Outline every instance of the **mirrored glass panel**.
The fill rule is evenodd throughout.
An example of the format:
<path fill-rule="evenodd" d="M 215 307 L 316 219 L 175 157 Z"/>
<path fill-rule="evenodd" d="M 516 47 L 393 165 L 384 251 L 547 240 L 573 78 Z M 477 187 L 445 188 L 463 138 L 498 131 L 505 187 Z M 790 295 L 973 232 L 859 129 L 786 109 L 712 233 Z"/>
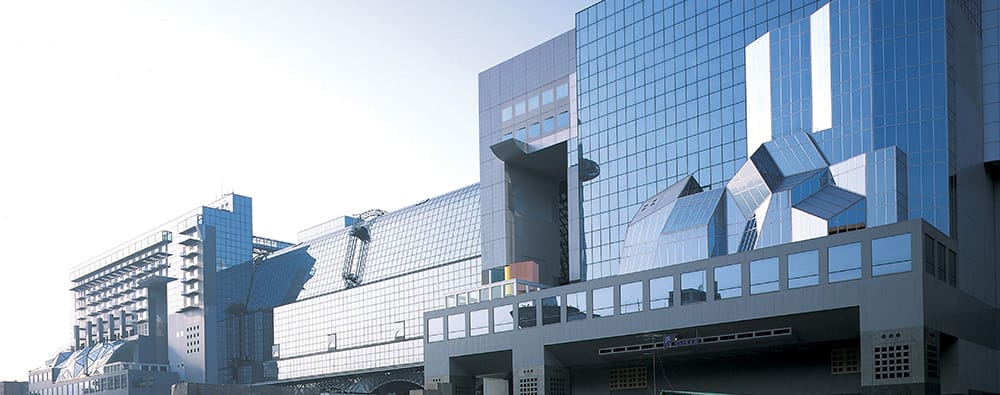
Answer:
<path fill-rule="evenodd" d="M 705 278 L 705 271 L 700 271 L 690 272 L 681 274 L 681 305 L 706 301 Z"/>
<path fill-rule="evenodd" d="M 910 233 L 900 235 L 872 240 L 872 275 L 877 276 L 895 273 L 906 272 L 911 271 L 911 244 Z"/>
<path fill-rule="evenodd" d="M 489 333 L 489 311 L 486 309 L 472 311 L 470 314 L 470 336 L 475 336 L 487 334 Z"/>
<path fill-rule="evenodd" d="M 742 295 L 741 278 L 741 264 L 734 264 L 716 268 L 714 269 L 715 278 L 716 300 L 732 298 L 738 297 Z"/>
<path fill-rule="evenodd" d="M 525 112 L 525 103 L 526 102 L 523 101 L 516 103 L 514 107 L 515 116 L 520 116 L 524 114 Z"/>
<path fill-rule="evenodd" d="M 577 292 L 577 293 L 566 294 L 566 299 L 567 321 L 571 321 L 585 319 L 587 315 L 587 307 L 586 292 Z"/>
<path fill-rule="evenodd" d="M 544 91 L 541 96 L 542 100 L 542 105 L 546 105 L 552 103 L 554 99 L 553 90 L 551 89 L 547 89 L 549 90 Z"/>
<path fill-rule="evenodd" d="M 593 289 L 593 314 L 594 318 L 610 316 L 614 315 L 614 311 L 613 288 L 611 287 Z"/>
<path fill-rule="evenodd" d="M 565 84 L 558 85 L 556 88 L 556 99 L 560 99 L 564 98 L 568 96 L 568 84 L 564 83 Z"/>
<path fill-rule="evenodd" d="M 561 320 L 561 310 L 558 296 L 554 296 L 541 299 L 542 305 L 542 324 L 545 325 L 559 323 Z"/>
<path fill-rule="evenodd" d="M 502 121 L 507 121 L 511 119 L 512 119 L 512 107 L 508 106 L 509 107 L 504 107 L 502 110 Z"/>
<path fill-rule="evenodd" d="M 672 306 L 674 280 L 673 276 L 667 276 L 665 277 L 650 279 L 650 309 L 666 308 Z"/>
<path fill-rule="evenodd" d="M 493 307 L 493 329 L 494 333 L 503 332 L 513 330 L 513 309 L 511 305 L 505 305 L 501 306 Z"/>
<path fill-rule="evenodd" d="M 537 326 L 537 311 L 534 299 L 518 303 L 518 328 L 520 329 Z"/>
<path fill-rule="evenodd" d="M 527 105 L 527 110 L 530 111 L 537 109 L 539 106 L 539 98 L 536 94 L 536 96 L 532 96 L 528 98 Z"/>
<path fill-rule="evenodd" d="M 432 318 L 427 321 L 427 336 L 428 342 L 435 342 L 444 340 L 444 332 L 443 317 L 435 317 L 437 318 Z"/>
<path fill-rule="evenodd" d="M 622 314 L 629 313 L 638 312 L 643 310 L 643 295 L 642 282 L 640 281 L 620 285 L 620 296 L 621 302 L 620 311 Z"/>
<path fill-rule="evenodd" d="M 779 276 L 778 265 L 778 257 L 750 261 L 750 294 L 757 294 L 776 291 L 780 290 L 778 280 Z"/>
<path fill-rule="evenodd" d="M 459 314 L 448 315 L 448 339 L 452 339 L 463 338 L 466 336 L 466 325 L 465 316 L 464 312 Z"/>
<path fill-rule="evenodd" d="M 861 278 L 861 243 L 853 243 L 849 244 L 831 247 L 828 249 L 829 257 L 829 282 L 831 283 Z"/>
<path fill-rule="evenodd" d="M 788 255 L 788 289 L 818 285 L 818 250 L 813 250 Z"/>

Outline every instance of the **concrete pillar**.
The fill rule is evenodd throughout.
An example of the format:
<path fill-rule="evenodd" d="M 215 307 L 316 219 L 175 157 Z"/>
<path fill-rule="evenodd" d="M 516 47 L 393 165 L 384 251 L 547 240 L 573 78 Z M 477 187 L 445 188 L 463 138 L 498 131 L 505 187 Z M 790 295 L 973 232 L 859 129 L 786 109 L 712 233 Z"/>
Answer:
<path fill-rule="evenodd" d="M 128 337 L 128 316 L 125 310 L 123 308 L 120 312 L 121 321 L 120 324 L 120 337 L 124 339 Z"/>
<path fill-rule="evenodd" d="M 114 314 L 108 314 L 108 331 L 106 336 L 108 340 L 115 340 L 117 332 L 116 329 L 116 318 Z"/>
<path fill-rule="evenodd" d="M 93 330 L 94 328 L 93 321 L 88 320 L 86 326 L 86 346 L 91 346 L 95 344 L 94 338 L 94 334 Z"/>

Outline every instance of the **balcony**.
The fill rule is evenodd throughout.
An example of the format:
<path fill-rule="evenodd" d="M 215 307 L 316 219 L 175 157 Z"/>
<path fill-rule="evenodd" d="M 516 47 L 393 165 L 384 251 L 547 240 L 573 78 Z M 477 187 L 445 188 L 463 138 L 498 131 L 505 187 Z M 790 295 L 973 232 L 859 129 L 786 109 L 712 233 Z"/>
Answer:
<path fill-rule="evenodd" d="M 196 247 L 187 247 L 183 248 L 181 253 L 180 256 L 184 258 L 190 258 L 198 256 L 200 252 L 199 248 L 195 246 Z"/>

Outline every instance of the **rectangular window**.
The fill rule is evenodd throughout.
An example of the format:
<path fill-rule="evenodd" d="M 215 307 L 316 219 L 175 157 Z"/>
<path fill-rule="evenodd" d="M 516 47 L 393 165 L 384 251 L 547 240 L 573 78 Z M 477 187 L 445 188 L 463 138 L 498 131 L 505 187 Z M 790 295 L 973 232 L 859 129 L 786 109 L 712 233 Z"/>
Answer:
<path fill-rule="evenodd" d="M 814 250 L 788 255 L 788 289 L 817 285 L 818 283 L 818 250 Z"/>
<path fill-rule="evenodd" d="M 549 89 L 543 92 L 541 97 L 542 99 L 542 105 L 546 105 L 552 103 L 554 99 L 553 96 L 553 89 Z"/>
<path fill-rule="evenodd" d="M 853 243 L 849 244 L 831 247 L 828 249 L 829 257 L 829 282 L 831 283 L 861 278 L 861 243 Z"/>
<path fill-rule="evenodd" d="M 448 339 L 453 339 L 464 338 L 466 335 L 466 327 L 465 314 L 463 313 L 448 315 Z"/>
<path fill-rule="evenodd" d="M 624 314 L 628 313 L 639 312 L 643 310 L 643 295 L 642 282 L 640 281 L 620 285 L 620 312 Z"/>
<path fill-rule="evenodd" d="M 337 345 L 336 334 L 328 334 L 327 337 L 327 350 L 329 351 L 333 351 L 337 349 Z"/>
<path fill-rule="evenodd" d="M 568 86 L 567 82 L 557 86 L 556 89 L 556 100 L 564 98 L 568 96 Z"/>
<path fill-rule="evenodd" d="M 542 324 L 546 325 L 558 323 L 561 321 L 561 310 L 558 296 L 554 296 L 541 299 L 542 309 Z"/>
<path fill-rule="evenodd" d="M 561 129 L 565 128 L 569 126 L 569 113 L 567 112 L 562 112 L 557 115 L 556 121 L 556 125 L 557 129 Z"/>
<path fill-rule="evenodd" d="M 518 303 L 518 325 L 519 329 L 537 326 L 537 311 L 534 300 L 530 300 Z"/>
<path fill-rule="evenodd" d="M 911 239 L 909 233 L 900 235 L 872 240 L 872 275 L 877 276 L 895 273 L 906 272 L 911 271 Z"/>
<path fill-rule="evenodd" d="M 946 249 L 944 245 L 940 242 L 936 244 L 936 249 L 935 264 L 937 271 L 937 278 L 942 281 L 946 281 Z"/>
<path fill-rule="evenodd" d="M 613 287 L 607 287 L 605 288 L 594 289 L 592 294 L 593 300 L 593 314 L 594 318 L 609 316 L 614 315 Z"/>
<path fill-rule="evenodd" d="M 925 271 L 927 274 L 934 275 L 935 271 L 934 264 L 934 247 L 935 243 L 933 239 L 929 236 L 925 234 L 924 236 L 923 249 L 923 257 L 925 265 Z"/>
<path fill-rule="evenodd" d="M 566 294 L 566 299 L 567 321 L 571 321 L 585 319 L 587 316 L 587 309 L 586 292 L 577 292 L 577 293 Z"/>
<path fill-rule="evenodd" d="M 517 102 L 514 107 L 515 116 L 520 116 L 524 114 L 525 112 L 525 103 L 526 102 L 522 101 L 521 102 Z"/>
<path fill-rule="evenodd" d="M 778 291 L 779 287 L 778 278 L 779 278 L 778 261 L 778 257 L 750 261 L 750 294 L 757 294 L 769 292 Z"/>
<path fill-rule="evenodd" d="M 540 127 L 539 123 L 535 122 L 537 123 L 533 123 L 528 126 L 528 135 L 531 140 L 540 136 Z"/>
<path fill-rule="evenodd" d="M 714 272 L 715 276 L 715 300 L 734 298 L 742 295 L 741 278 L 741 264 L 733 264 L 726 266 L 715 268 Z"/>
<path fill-rule="evenodd" d="M 517 130 L 514 135 L 516 140 L 523 141 L 527 141 L 527 138 L 526 129 L 522 127 Z"/>
<path fill-rule="evenodd" d="M 404 321 L 397 321 L 390 324 L 390 328 L 389 333 L 391 339 L 396 340 L 401 340 L 405 339 L 405 325 Z"/>
<path fill-rule="evenodd" d="M 437 317 L 436 318 L 432 318 L 427 321 L 427 336 L 428 342 L 435 342 L 444 340 L 444 336 L 443 317 Z"/>
<path fill-rule="evenodd" d="M 502 121 L 509 121 L 512 117 L 512 107 L 508 106 L 509 107 L 504 107 L 502 110 Z"/>
<path fill-rule="evenodd" d="M 513 330 L 513 310 L 511 305 L 504 305 L 502 306 L 493 307 L 493 332 L 496 333 Z"/>
<path fill-rule="evenodd" d="M 536 96 L 532 96 L 528 98 L 527 105 L 527 110 L 530 111 L 537 109 L 539 106 L 539 98 L 536 94 Z"/>
<path fill-rule="evenodd" d="M 655 278 L 650 280 L 650 309 L 666 308 L 672 306 L 673 292 L 673 276 L 666 276 L 668 277 Z"/>
<path fill-rule="evenodd" d="M 554 129 L 554 119 L 553 117 L 549 117 L 545 119 L 544 118 L 543 123 L 542 132 L 545 133 L 549 133 L 553 131 Z"/>
<path fill-rule="evenodd" d="M 705 280 L 705 270 L 685 273 L 681 274 L 681 305 L 706 301 Z"/>
<path fill-rule="evenodd" d="M 489 333 L 489 311 L 486 309 L 481 309 L 470 312 L 470 336 L 475 336 L 487 334 Z"/>

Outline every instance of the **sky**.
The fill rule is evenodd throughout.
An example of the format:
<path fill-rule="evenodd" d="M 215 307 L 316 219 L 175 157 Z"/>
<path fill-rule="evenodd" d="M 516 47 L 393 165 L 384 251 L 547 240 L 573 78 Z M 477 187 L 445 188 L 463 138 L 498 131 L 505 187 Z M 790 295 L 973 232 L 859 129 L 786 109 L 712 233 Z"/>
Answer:
<path fill-rule="evenodd" d="M 26 380 L 28 372 L 71 343 L 72 302 L 69 269 L 229 191 L 253 197 L 254 234 L 294 242 L 298 231 L 333 218 L 376 208 L 392 210 L 478 182 L 478 73 L 574 27 L 574 14 L 596 0 L 412 1 L 130 1 L 66 2 L 0 0 L 0 251 L 0 333 L 5 354 L 0 360 L 0 380 Z"/>

